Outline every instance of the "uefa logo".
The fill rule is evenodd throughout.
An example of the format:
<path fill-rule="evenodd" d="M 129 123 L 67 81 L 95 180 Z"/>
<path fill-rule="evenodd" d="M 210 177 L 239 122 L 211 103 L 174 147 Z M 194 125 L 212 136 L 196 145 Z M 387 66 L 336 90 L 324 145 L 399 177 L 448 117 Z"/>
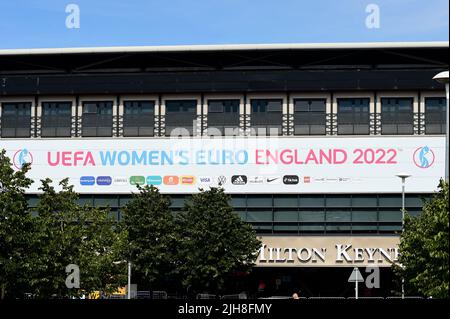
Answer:
<path fill-rule="evenodd" d="M 13 162 L 14 166 L 18 169 L 21 169 L 24 164 L 28 163 L 31 165 L 33 162 L 33 157 L 31 153 L 26 149 L 20 149 L 14 154 L 13 158 Z"/>
<path fill-rule="evenodd" d="M 435 155 L 432 149 L 427 146 L 425 146 L 419 148 L 415 150 L 413 157 L 413 160 L 416 166 L 420 168 L 425 169 L 431 167 L 434 163 L 435 159 Z"/>

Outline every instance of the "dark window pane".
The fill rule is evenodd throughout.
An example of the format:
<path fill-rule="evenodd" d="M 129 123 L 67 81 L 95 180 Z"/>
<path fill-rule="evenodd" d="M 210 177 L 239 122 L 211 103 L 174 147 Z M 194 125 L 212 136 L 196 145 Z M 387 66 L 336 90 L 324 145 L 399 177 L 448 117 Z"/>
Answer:
<path fill-rule="evenodd" d="M 113 108 L 113 102 L 109 101 L 95 101 L 91 102 L 83 102 L 82 129 L 82 136 L 99 136 L 108 137 L 112 136 L 113 116 L 112 118 Z"/>
<path fill-rule="evenodd" d="M 414 117 L 413 112 L 413 98 L 382 98 L 381 101 L 382 112 L 381 114 L 382 130 L 382 134 L 393 135 L 410 135 L 414 133 L 413 120 Z"/>
<path fill-rule="evenodd" d="M 197 117 L 197 100 L 169 100 L 165 102 L 166 108 L 165 125 L 165 132 L 166 136 L 177 135 L 188 135 L 192 136 L 194 131 L 193 129 L 195 121 Z"/>
<path fill-rule="evenodd" d="M 445 97 L 438 97 L 434 98 L 425 98 L 425 134 L 445 134 L 446 114 L 446 101 Z"/>
<path fill-rule="evenodd" d="M 370 99 L 368 98 L 347 98 L 343 99 L 337 99 L 338 109 L 337 119 L 338 125 L 338 134 L 349 135 L 365 135 L 369 134 L 369 121 L 370 115 L 369 111 Z"/>
<path fill-rule="evenodd" d="M 208 100 L 208 114 L 207 119 L 208 131 L 208 135 L 237 135 L 239 126 L 239 110 L 240 100 Z"/>
<path fill-rule="evenodd" d="M 17 102 L 11 103 L 2 103 L 2 130 L 1 135 L 6 138 L 11 137 L 31 137 L 31 103 L 23 102 Z"/>
<path fill-rule="evenodd" d="M 124 101 L 123 131 L 124 136 L 128 137 L 131 136 L 154 136 L 154 123 L 155 101 Z"/>
<path fill-rule="evenodd" d="M 72 109 L 72 102 L 43 102 L 42 105 L 41 130 L 41 137 L 71 137 Z"/>
<path fill-rule="evenodd" d="M 294 135 L 326 135 L 326 99 L 295 99 L 294 102 Z"/>
<path fill-rule="evenodd" d="M 282 99 L 252 99 L 251 102 L 251 109 L 252 111 L 250 116 L 251 124 L 252 135 L 282 135 Z"/>

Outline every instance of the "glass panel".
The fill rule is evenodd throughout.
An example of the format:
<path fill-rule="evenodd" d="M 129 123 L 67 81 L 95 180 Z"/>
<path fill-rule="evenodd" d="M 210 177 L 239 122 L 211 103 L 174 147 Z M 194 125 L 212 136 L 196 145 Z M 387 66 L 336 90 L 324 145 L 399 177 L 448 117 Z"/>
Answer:
<path fill-rule="evenodd" d="M 353 210 L 352 213 L 352 221 L 355 222 L 377 222 L 378 218 L 377 215 L 377 211 L 359 211 Z"/>
<path fill-rule="evenodd" d="M 327 195 L 326 198 L 326 206 L 329 207 L 350 207 L 351 205 L 351 198 L 349 195 L 345 196 L 331 195 Z"/>
<path fill-rule="evenodd" d="M 397 194 L 399 195 L 380 195 L 379 198 L 379 206 L 382 207 L 397 207 L 401 208 L 402 203 L 401 200 L 401 194 Z"/>
<path fill-rule="evenodd" d="M 300 207 L 324 207 L 325 205 L 325 200 L 324 196 L 300 196 Z"/>
<path fill-rule="evenodd" d="M 324 222 L 325 220 L 325 213 L 326 212 L 317 210 L 318 211 L 300 211 L 300 213 L 299 217 L 301 222 Z"/>
<path fill-rule="evenodd" d="M 401 223 L 402 221 L 402 214 L 400 210 L 384 210 L 379 212 L 379 221 L 382 222 L 397 222 Z"/>
<path fill-rule="evenodd" d="M 352 198 L 352 206 L 355 207 L 377 207 L 377 197 L 375 196 L 369 196 L 357 195 L 353 195 Z"/>
<path fill-rule="evenodd" d="M 260 210 L 256 211 L 247 211 L 247 222 L 272 222 L 273 218 L 272 216 L 273 214 L 271 210 L 269 211 L 270 210 L 263 211 L 265 210 Z"/>
<path fill-rule="evenodd" d="M 299 215 L 298 211 L 282 211 L 278 210 L 274 212 L 274 221 L 281 222 L 297 222 L 299 219 Z"/>
<path fill-rule="evenodd" d="M 246 197 L 244 196 L 233 195 L 231 201 L 231 205 L 234 207 L 246 207 Z"/>
<path fill-rule="evenodd" d="M 258 196 L 252 195 L 254 196 L 249 195 L 247 199 L 247 203 L 248 207 L 272 207 L 272 198 L 270 195 L 264 196 Z"/>
<path fill-rule="evenodd" d="M 328 211 L 327 209 L 326 214 L 326 221 L 329 222 L 350 222 L 351 220 L 351 211 Z"/>
<path fill-rule="evenodd" d="M 274 206 L 277 207 L 298 207 L 298 198 L 296 195 L 292 195 L 286 196 L 275 195 L 274 198 Z"/>

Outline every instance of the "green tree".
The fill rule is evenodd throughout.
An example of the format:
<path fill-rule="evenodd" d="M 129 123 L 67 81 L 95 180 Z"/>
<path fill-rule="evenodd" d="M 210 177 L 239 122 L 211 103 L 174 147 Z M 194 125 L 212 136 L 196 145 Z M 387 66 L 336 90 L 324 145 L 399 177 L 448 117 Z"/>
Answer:
<path fill-rule="evenodd" d="M 19 170 L 15 171 L 12 167 L 11 161 L 6 155 L 6 151 L 1 149 L 0 156 L 0 276 L 1 298 L 8 297 L 21 297 L 24 293 L 29 291 L 29 276 L 33 270 L 33 266 L 30 262 L 30 257 L 33 252 L 33 233 L 34 229 L 33 218 L 30 212 L 25 194 L 25 190 L 32 184 L 32 180 L 25 176 L 31 167 L 27 164 L 23 165 Z"/>
<path fill-rule="evenodd" d="M 183 283 L 186 287 L 190 286 L 193 290 L 198 291 L 206 290 L 212 292 L 220 292 L 224 287 L 225 282 L 232 273 L 239 271 L 250 271 L 253 266 L 257 256 L 257 251 L 261 248 L 261 243 L 252 227 L 240 219 L 234 212 L 229 203 L 231 199 L 221 188 L 212 188 L 208 190 L 200 190 L 201 192 L 193 195 L 191 200 L 185 203 L 184 212 L 178 215 L 178 225 L 180 237 L 179 252 L 180 271 L 183 277 Z"/>
<path fill-rule="evenodd" d="M 425 203 L 421 214 L 414 218 L 405 213 L 405 232 L 401 235 L 399 251 L 399 265 L 394 265 L 394 271 L 400 278 L 404 278 L 405 282 L 405 291 L 409 294 L 419 294 L 436 298 L 448 298 L 449 280 L 449 208 L 448 197 L 449 191 L 448 184 L 441 180 L 439 186 L 439 192 L 433 195 L 431 201 Z"/>
<path fill-rule="evenodd" d="M 73 186 L 69 185 L 66 178 L 59 183 L 60 191 L 55 190 L 50 179 L 44 179 L 42 183 L 37 210 L 36 225 L 38 230 L 35 237 L 40 246 L 37 251 L 37 256 L 35 275 L 32 282 L 36 294 L 41 298 L 48 298 L 54 295 L 61 297 L 78 296 L 95 291 L 101 291 L 110 292 L 117 289 L 125 281 L 125 268 L 113 263 L 119 259 L 119 251 L 121 235 L 115 228 L 108 209 L 95 208 L 87 206 L 81 207 L 77 204 L 78 194 L 73 191 Z M 80 270 L 80 289 L 67 289 L 65 282 L 67 275 L 65 269 L 68 264 L 76 264 Z"/>
<path fill-rule="evenodd" d="M 142 187 L 138 186 L 139 192 L 134 194 L 132 199 L 123 209 L 123 221 L 122 225 L 126 232 L 127 238 L 124 253 L 124 258 L 132 263 L 133 277 L 137 278 L 148 288 L 152 288 L 163 287 L 172 276 L 176 270 L 176 247 L 177 239 L 174 224 L 174 218 L 170 208 L 170 200 L 159 193 L 158 189 L 153 186 L 148 186 Z"/>

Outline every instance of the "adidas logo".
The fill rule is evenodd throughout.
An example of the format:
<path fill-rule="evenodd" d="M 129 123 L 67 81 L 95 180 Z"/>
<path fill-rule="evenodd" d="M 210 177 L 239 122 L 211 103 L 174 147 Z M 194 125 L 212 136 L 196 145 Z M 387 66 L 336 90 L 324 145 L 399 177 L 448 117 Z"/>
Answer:
<path fill-rule="evenodd" d="M 231 181 L 233 185 L 243 185 L 247 184 L 247 177 L 244 175 L 233 175 Z"/>

